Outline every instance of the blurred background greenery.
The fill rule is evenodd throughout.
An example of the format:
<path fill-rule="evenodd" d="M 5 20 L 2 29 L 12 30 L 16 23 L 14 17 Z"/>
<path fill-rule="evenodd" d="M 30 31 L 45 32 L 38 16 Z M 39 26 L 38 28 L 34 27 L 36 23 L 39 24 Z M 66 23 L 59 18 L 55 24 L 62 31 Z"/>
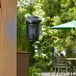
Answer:
<path fill-rule="evenodd" d="M 54 53 L 54 47 L 56 47 L 58 51 L 59 52 L 60 52 L 65 49 L 66 49 L 66 55 L 67 57 L 71 57 L 72 56 L 72 52 L 75 48 L 76 50 L 76 29 L 64 30 L 66 31 L 60 30 L 56 30 L 56 29 L 54 30 L 50 28 L 53 26 L 54 26 L 68 22 L 74 20 L 76 20 L 76 0 L 18 0 L 17 3 L 17 51 L 31 52 L 30 63 L 30 67 L 34 67 L 42 69 L 40 70 L 43 71 L 50 71 L 50 68 L 49 68 L 52 64 L 52 59 L 51 57 Z M 41 28 L 39 39 L 33 43 L 34 42 L 29 42 L 26 36 L 26 26 L 25 19 L 29 16 L 31 15 L 35 15 L 40 17 L 42 21 L 40 26 Z"/>

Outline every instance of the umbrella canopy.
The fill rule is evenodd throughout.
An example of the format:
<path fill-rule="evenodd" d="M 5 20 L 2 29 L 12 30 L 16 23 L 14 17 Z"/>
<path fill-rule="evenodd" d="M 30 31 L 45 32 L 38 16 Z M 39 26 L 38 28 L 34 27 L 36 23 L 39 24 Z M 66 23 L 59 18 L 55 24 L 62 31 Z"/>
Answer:
<path fill-rule="evenodd" d="M 67 29 L 76 28 L 76 21 L 73 21 L 66 23 L 56 26 L 50 27 L 53 29 Z"/>

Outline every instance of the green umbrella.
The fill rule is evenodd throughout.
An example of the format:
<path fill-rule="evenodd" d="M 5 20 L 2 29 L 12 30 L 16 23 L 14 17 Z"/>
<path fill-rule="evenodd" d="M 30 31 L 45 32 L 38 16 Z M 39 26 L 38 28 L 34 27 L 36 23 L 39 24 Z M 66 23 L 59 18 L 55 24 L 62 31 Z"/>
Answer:
<path fill-rule="evenodd" d="M 67 29 L 76 28 L 76 21 L 72 21 L 70 22 L 65 23 L 63 24 L 59 24 L 61 25 L 50 27 L 53 29 Z"/>
<path fill-rule="evenodd" d="M 59 29 L 63 31 L 64 31 L 66 37 L 68 32 L 66 31 L 68 31 L 71 29 L 76 28 L 76 21 L 72 21 L 70 22 L 65 23 L 63 24 L 59 24 L 61 25 L 50 27 L 53 29 Z M 72 48 L 74 46 L 73 44 Z M 74 42 L 76 41 L 75 39 Z M 67 30 L 68 28 L 69 30 Z"/>

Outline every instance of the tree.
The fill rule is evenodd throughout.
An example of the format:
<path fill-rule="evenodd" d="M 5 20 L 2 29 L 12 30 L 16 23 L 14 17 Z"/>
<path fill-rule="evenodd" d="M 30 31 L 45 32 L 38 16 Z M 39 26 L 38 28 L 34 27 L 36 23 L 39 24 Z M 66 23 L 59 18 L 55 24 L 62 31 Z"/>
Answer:
<path fill-rule="evenodd" d="M 18 14 L 17 20 L 18 18 L 18 26 L 17 31 L 18 29 L 17 33 L 18 31 L 17 35 L 19 37 L 17 38 L 18 50 L 29 51 L 31 51 L 33 53 L 32 57 L 34 56 L 35 52 L 34 48 L 31 45 L 33 44 L 31 43 L 27 40 L 25 32 L 26 26 L 25 22 L 24 21 L 27 17 L 27 16 L 31 15 L 35 15 L 39 16 L 42 20 L 41 27 L 40 37 L 38 41 L 40 43 L 36 43 L 36 44 L 39 48 L 40 51 L 44 51 L 41 53 L 45 53 L 48 57 L 51 52 L 52 54 L 53 48 L 54 47 L 58 47 L 56 48 L 60 51 L 66 48 L 69 52 L 68 48 L 72 46 L 74 44 L 71 42 L 74 42 L 74 38 L 76 37 L 76 30 L 70 30 L 65 32 L 67 32 L 66 36 L 64 31 L 64 34 L 62 29 L 62 31 L 60 30 L 54 30 L 50 29 L 50 27 L 65 23 L 66 22 L 74 20 L 76 20 L 76 0 L 35 0 L 35 2 L 33 1 L 29 2 L 31 3 L 26 2 L 23 0 L 18 0 L 18 6 L 17 10 L 18 8 L 17 16 Z M 76 47 L 73 47 L 70 49 L 75 48 L 76 48 Z M 30 50 L 31 49 L 33 50 Z"/>

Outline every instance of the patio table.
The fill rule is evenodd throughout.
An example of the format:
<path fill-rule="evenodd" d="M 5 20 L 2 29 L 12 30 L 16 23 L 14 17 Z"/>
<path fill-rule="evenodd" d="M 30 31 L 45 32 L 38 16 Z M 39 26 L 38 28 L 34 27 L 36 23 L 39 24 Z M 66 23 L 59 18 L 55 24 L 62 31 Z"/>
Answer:
<path fill-rule="evenodd" d="M 76 66 L 76 64 L 73 63 L 76 62 L 76 58 L 67 58 L 65 59 L 69 62 L 71 62 L 71 66 Z"/>
<path fill-rule="evenodd" d="M 73 75 L 76 65 L 74 62 L 76 61 L 76 58 L 66 58 L 66 60 L 71 62 L 70 67 L 70 75 L 72 72 L 72 76 L 73 76 Z"/>
<path fill-rule="evenodd" d="M 76 58 L 66 58 L 66 60 L 73 61 L 73 60 L 76 61 Z"/>

